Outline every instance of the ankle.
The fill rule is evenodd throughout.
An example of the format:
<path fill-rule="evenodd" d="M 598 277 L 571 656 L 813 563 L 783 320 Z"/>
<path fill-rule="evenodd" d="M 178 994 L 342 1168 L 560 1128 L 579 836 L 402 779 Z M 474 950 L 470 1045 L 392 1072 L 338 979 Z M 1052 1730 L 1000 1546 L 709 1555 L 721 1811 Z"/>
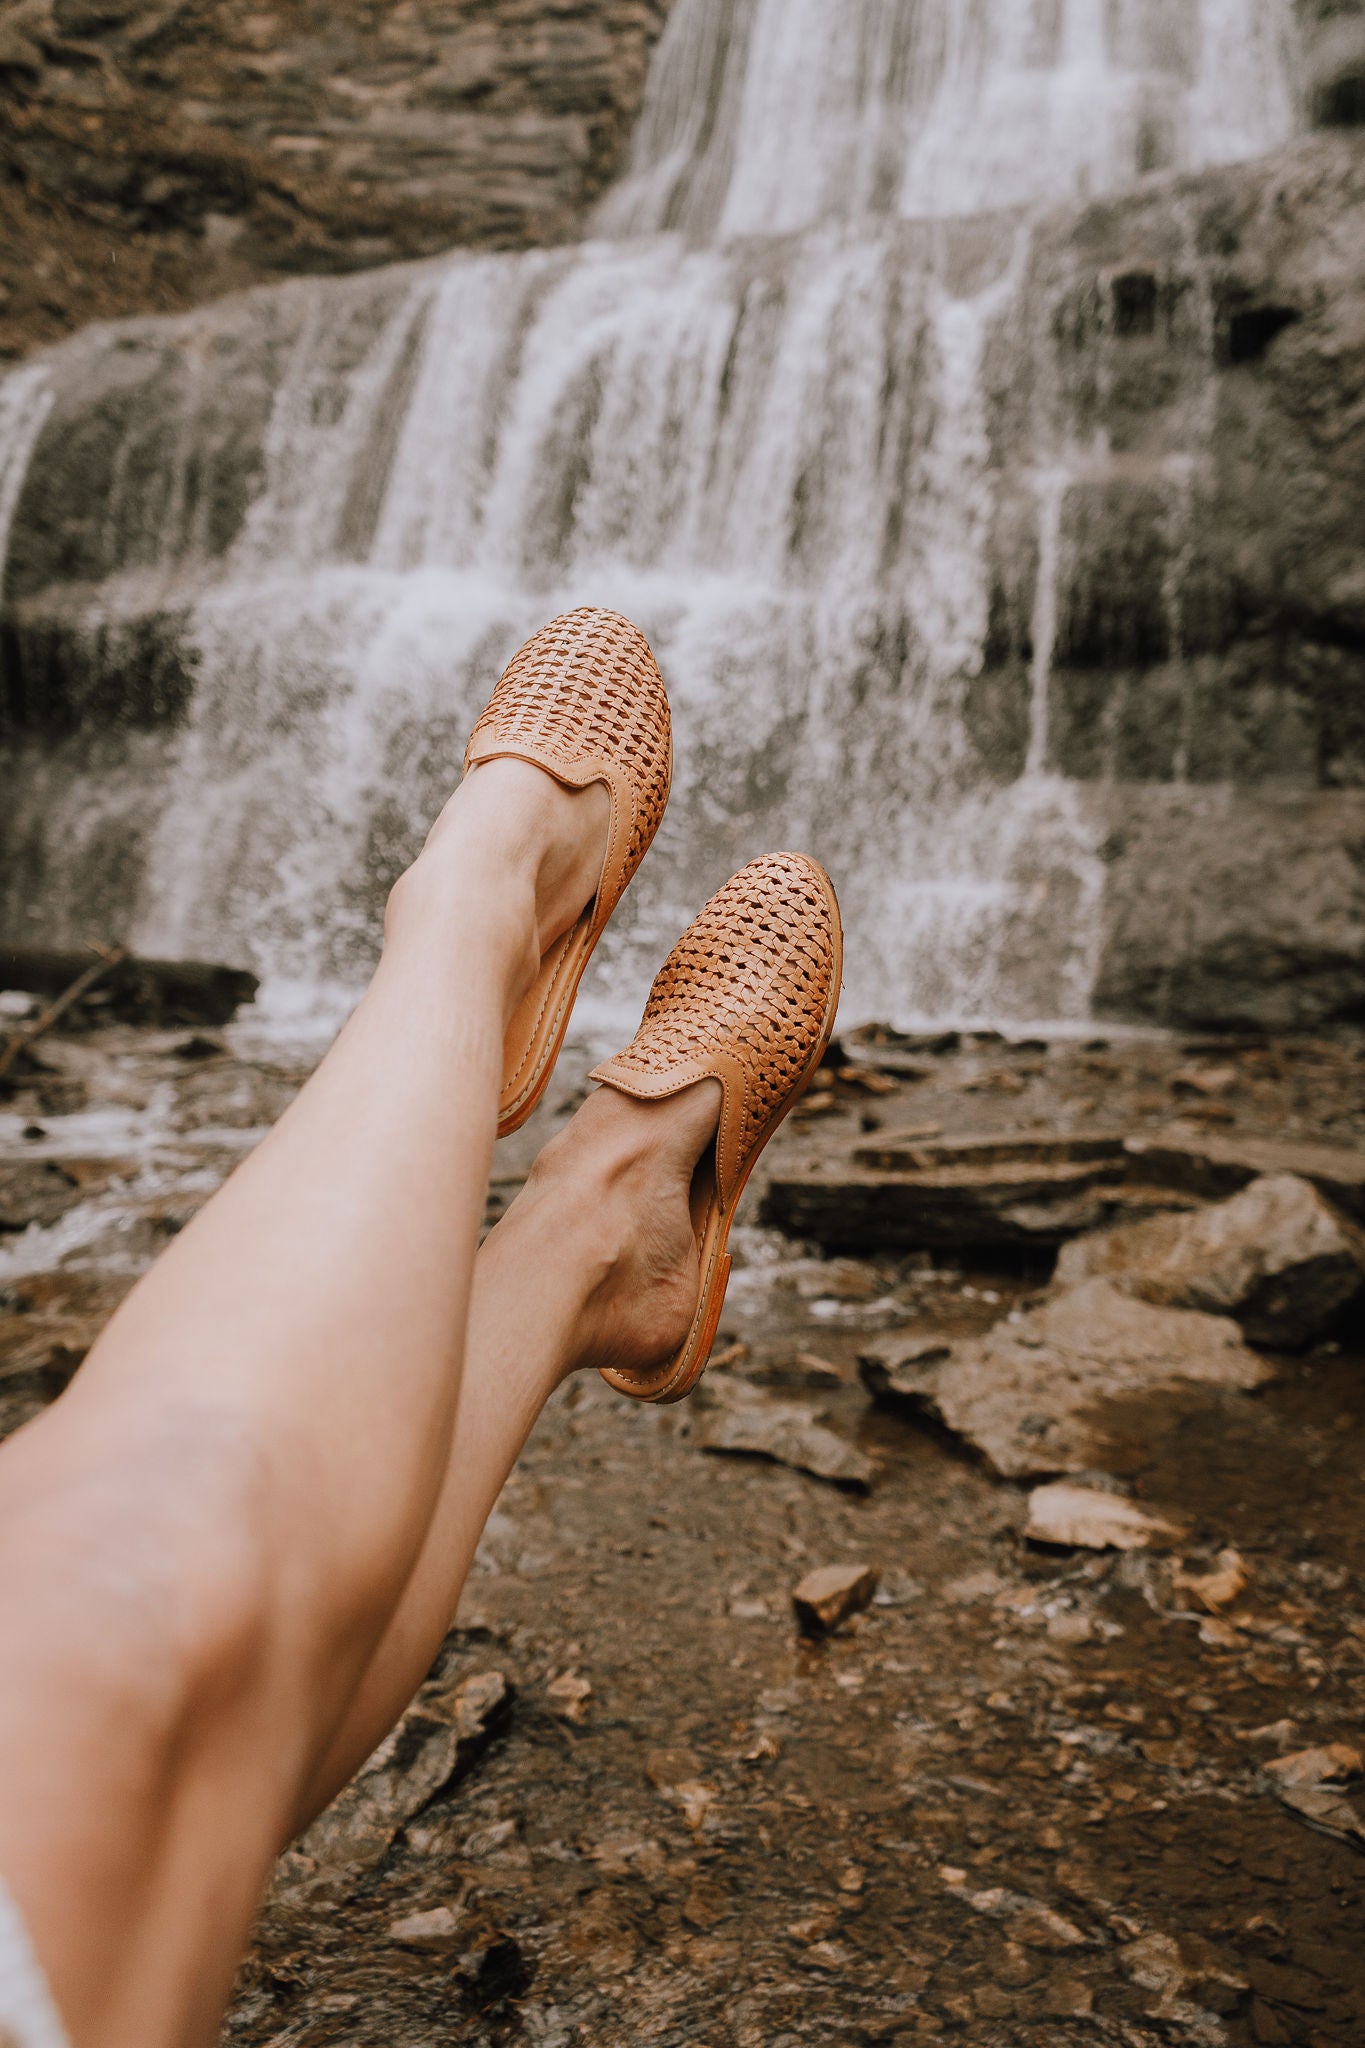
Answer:
<path fill-rule="evenodd" d="M 647 1155 L 637 1143 L 585 1143 L 578 1127 L 582 1111 L 572 1124 L 546 1143 L 530 1168 L 522 1200 L 535 1208 L 552 1230 L 556 1241 L 572 1243 L 576 1269 L 586 1274 L 585 1293 L 626 1258 L 629 1248 L 635 1188 L 643 1178 Z"/>
<path fill-rule="evenodd" d="M 535 978 L 542 952 L 532 883 L 514 867 L 503 868 L 475 849 L 464 863 L 434 858 L 426 849 L 393 886 L 386 905 L 384 927 L 384 958 L 392 962 L 419 950 L 423 973 L 430 973 L 433 962 L 443 961 L 467 984 L 472 977 L 500 993 L 504 1027 Z"/>
<path fill-rule="evenodd" d="M 544 1145 L 531 1170 L 528 1186 L 590 1223 L 597 1223 L 623 1250 L 630 1237 L 629 1223 L 641 1199 L 664 1178 L 676 1179 L 685 1169 L 674 1134 L 675 1119 L 664 1105 L 639 1103 L 606 1086 L 591 1092 L 570 1123 Z"/>
<path fill-rule="evenodd" d="M 457 873 L 463 890 L 506 880 L 529 892 L 539 958 L 576 920 L 593 897 L 600 878 L 611 814 L 609 793 L 601 783 L 574 790 L 535 765 L 515 757 L 486 762 L 464 778 L 433 827 L 419 861 Z"/>

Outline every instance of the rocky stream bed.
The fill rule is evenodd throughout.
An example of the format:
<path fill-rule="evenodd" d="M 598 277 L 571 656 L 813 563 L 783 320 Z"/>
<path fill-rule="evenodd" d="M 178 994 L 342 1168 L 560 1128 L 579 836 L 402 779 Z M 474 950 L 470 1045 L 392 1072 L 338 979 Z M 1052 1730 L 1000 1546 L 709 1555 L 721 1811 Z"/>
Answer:
<path fill-rule="evenodd" d="M 1365 1801 L 1355 1802 L 1365 1641 L 1365 1048 L 1358 1039 L 1030 1041 L 852 1036 L 777 1143 L 749 1205 L 714 1370 L 688 1406 L 636 1409 L 586 1381 L 553 1402 L 499 1505 L 436 1670 L 393 1739 L 279 1869 L 223 2037 L 242 2048 L 502 2043 L 792 2048 L 799 2042 L 1349 2047 L 1365 2038 Z M 112 1305 L 288 1102 L 310 1062 L 268 1051 L 240 1024 L 225 1029 L 112 1026 L 44 1037 L 13 1065 L 0 1111 L 0 1421 L 12 1429 L 61 1391 Z M 538 1143 L 577 1099 L 573 1058 L 535 1125 L 499 1150 L 489 1217 L 510 1197 Z"/>

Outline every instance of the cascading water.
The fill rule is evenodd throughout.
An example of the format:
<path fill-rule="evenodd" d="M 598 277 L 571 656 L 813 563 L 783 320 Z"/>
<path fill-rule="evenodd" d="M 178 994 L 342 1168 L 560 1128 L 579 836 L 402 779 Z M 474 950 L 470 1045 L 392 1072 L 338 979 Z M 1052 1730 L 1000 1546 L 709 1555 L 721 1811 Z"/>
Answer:
<path fill-rule="evenodd" d="M 603 223 L 612 232 L 646 233 L 674 227 L 702 237 L 796 232 L 824 221 L 957 216 L 1025 203 L 1057 204 L 1126 189 L 1144 174 L 1249 157 L 1285 139 L 1295 126 L 1287 8 L 1256 0 L 876 0 L 686 0 L 677 7 L 656 60 L 630 176 L 603 206 Z"/>
<path fill-rule="evenodd" d="M 1102 864 L 1074 787 L 1048 772 L 1047 692 L 1062 493 L 1096 450 L 1055 449 L 1034 474 L 1036 575 L 1021 704 L 1001 710 L 984 689 L 998 504 L 988 357 L 1016 316 L 1035 206 L 1123 190 L 1145 175 L 1263 152 L 1294 129 L 1290 0 L 677 0 L 654 64 L 631 171 L 601 209 L 598 238 L 572 250 L 453 257 L 342 282 L 296 284 L 174 321 L 90 334 L 0 383 L 0 542 L 13 511 L 7 596 L 17 616 L 42 604 L 43 406 L 94 370 L 106 419 L 81 545 L 99 570 L 70 572 L 84 609 L 65 629 L 92 702 L 163 688 L 168 716 L 70 717 L 71 736 L 26 747 L 12 839 L 30 850 L 0 891 L 6 923 L 78 940 L 92 923 L 144 950 L 251 960 L 276 994 L 355 984 L 373 953 L 381 894 L 457 774 L 463 736 L 503 659 L 546 616 L 580 602 L 609 603 L 637 617 L 655 644 L 676 705 L 678 780 L 665 831 L 604 948 L 597 1006 L 633 1006 L 666 945 L 705 894 L 751 853 L 792 844 L 823 857 L 838 882 L 849 929 L 847 1009 L 860 1015 L 1084 1018 L 1090 998 Z M 145 392 L 117 410 L 128 349 L 156 358 Z"/>

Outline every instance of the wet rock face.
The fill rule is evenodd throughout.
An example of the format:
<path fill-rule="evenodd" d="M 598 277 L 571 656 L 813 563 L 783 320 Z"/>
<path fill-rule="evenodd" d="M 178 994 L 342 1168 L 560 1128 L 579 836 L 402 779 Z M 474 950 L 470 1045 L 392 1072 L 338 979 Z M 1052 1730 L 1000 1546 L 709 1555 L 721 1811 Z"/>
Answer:
<path fill-rule="evenodd" d="M 1010 1018 L 1094 1014 L 1195 1027 L 1299 1029 L 1365 1014 L 1365 268 L 1365 159 L 1358 139 L 1334 132 L 1266 157 L 1050 217 L 1021 239 L 1015 217 L 869 229 L 839 293 L 799 237 L 687 251 L 647 240 L 399 268 L 239 297 L 194 315 L 77 336 L 51 363 L 51 398 L 16 490 L 0 623 L 0 720 L 18 762 L 15 803 L 0 821 L 0 929 L 79 943 L 96 904 L 106 931 L 131 930 L 173 897 L 194 929 L 156 940 L 262 965 L 315 945 L 299 970 L 354 979 L 368 963 L 385 891 L 441 801 L 488 681 L 524 634 L 588 590 L 641 612 L 687 723 L 670 819 L 673 847 L 644 873 L 641 921 L 673 930 L 756 842 L 810 844 L 836 874 L 848 911 L 851 970 L 882 979 L 848 996 L 866 1014 L 972 1008 Z M 880 309 L 826 335 L 822 305 Z M 322 829 L 295 816 L 298 789 L 315 790 Z M 317 775 L 350 746 L 366 774 Z M 718 612 L 714 576 L 738 595 Z"/>
<path fill-rule="evenodd" d="M 1007 663 L 1035 651 L 1038 580 L 1051 563 L 1056 595 L 1048 659 L 1047 764 L 1085 789 L 1107 865 L 1095 1011 L 1174 1024 L 1285 1027 L 1356 1014 L 1364 1000 L 1365 589 L 1356 541 L 1365 509 L 1365 325 L 1359 253 L 1365 242 L 1365 163 L 1357 144 L 1308 144 L 1264 165 L 1217 173 L 1143 200 L 1099 206 L 1043 239 L 1030 285 L 1035 333 L 1049 319 L 1056 353 L 1027 393 L 1008 373 L 1001 336 L 1001 439 L 1060 469 L 1040 522 L 1031 477 L 1001 492 L 1000 561 L 1025 568 L 1024 594 L 1001 592 L 994 656 Z M 1045 570 L 1035 572 L 1017 541 L 1021 523 L 1037 531 Z M 1081 475 L 1064 451 L 1099 444 L 1109 451 Z"/>
<path fill-rule="evenodd" d="M 14 354 L 91 316 L 185 304 L 255 279 L 300 270 L 342 271 L 431 252 L 459 241 L 511 246 L 568 238 L 615 166 L 639 104 L 649 52 L 670 0 L 423 0 L 401 8 L 366 3 L 333 9 L 305 0 L 264 7 L 242 0 L 160 6 L 145 0 L 39 0 L 8 11 L 0 30 L 0 159 L 8 190 L 0 205 L 6 258 L 0 258 L 0 354 Z"/>
<path fill-rule="evenodd" d="M 1322 126 L 1365 126 L 1365 7 L 1360 0 L 1300 0 L 1310 103 L 1315 120 Z"/>

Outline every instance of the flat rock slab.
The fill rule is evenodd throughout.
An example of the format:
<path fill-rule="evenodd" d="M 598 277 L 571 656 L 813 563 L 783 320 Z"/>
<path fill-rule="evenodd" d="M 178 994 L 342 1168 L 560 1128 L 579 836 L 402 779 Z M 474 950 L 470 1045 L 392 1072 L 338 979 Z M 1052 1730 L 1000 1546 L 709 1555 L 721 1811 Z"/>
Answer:
<path fill-rule="evenodd" d="M 1019 1130 L 985 1136 L 933 1137 L 891 1133 L 839 1147 L 833 1154 L 774 1174 L 764 1199 L 762 1220 L 831 1252 L 953 1248 L 1056 1248 L 1081 1235 L 1235 1195 L 1260 1177 L 1295 1174 L 1349 1216 L 1365 1222 L 1365 1151 L 1343 1146 L 1290 1144 L 1268 1139 L 1204 1136 L 1176 1127 L 1146 1135 L 1092 1132 L 1054 1136 Z"/>
<path fill-rule="evenodd" d="M 1055 1135 L 1016 1131 L 967 1136 L 926 1136 L 913 1130 L 900 1134 L 890 1131 L 871 1141 L 863 1138 L 851 1150 L 855 1163 L 878 1170 L 904 1172 L 1007 1166 L 1057 1167 L 1106 1165 L 1119 1177 L 1126 1171 L 1126 1140 L 1121 1132 L 1098 1132 Z"/>
<path fill-rule="evenodd" d="M 1189 1194 L 1134 1177 L 1124 1138 L 1115 1132 L 1057 1136 L 1011 1132 L 988 1136 L 930 1139 L 890 1134 L 873 1142 L 862 1141 L 826 1161 L 774 1175 L 764 1200 L 763 1219 L 791 1235 L 814 1240 L 827 1250 L 1057 1247 L 1073 1237 L 1158 1208 L 1187 1206 Z"/>
<path fill-rule="evenodd" d="M 1191 1213 L 1158 1215 L 1077 1240 L 1063 1248 L 1057 1267 L 1057 1282 L 1065 1287 L 1099 1275 L 1110 1278 L 1128 1292 L 1152 1304 L 1233 1316 L 1251 1342 L 1290 1349 L 1305 1347 L 1324 1334 L 1365 1286 L 1365 1230 L 1335 1209 L 1311 1183 L 1295 1174 L 1259 1177 L 1229 1199 Z"/>
<path fill-rule="evenodd" d="M 1066 1548 L 1133 1550 L 1158 1547 L 1182 1540 L 1187 1531 L 1183 1526 L 1150 1512 L 1120 1495 L 1060 1482 L 1038 1487 L 1030 1497 L 1025 1539 L 1036 1544 Z"/>
<path fill-rule="evenodd" d="M 706 1383 L 694 1403 L 693 1443 L 712 1454 L 761 1457 L 805 1472 L 840 1487 L 859 1492 L 870 1492 L 876 1471 L 871 1460 L 823 1423 L 820 1409 L 803 1403 L 776 1400 L 740 1381 L 718 1380 Z"/>
<path fill-rule="evenodd" d="M 1049 1249 L 1078 1234 L 1102 1228 L 1128 1213 L 1114 1178 L 1103 1165 L 949 1167 L 918 1173 L 887 1172 L 850 1163 L 846 1166 L 786 1172 L 769 1183 L 762 1219 L 795 1237 L 813 1240 L 828 1250 L 1030 1246 Z"/>
<path fill-rule="evenodd" d="M 1092 1279 L 1054 1295 L 1035 1310 L 999 1325 L 983 1338 L 952 1344 L 946 1359 L 905 1358 L 895 1339 L 869 1344 L 859 1358 L 860 1373 L 878 1401 L 932 1417 L 971 1443 L 1001 1478 L 1028 1478 L 1105 1468 L 1113 1442 L 1104 1418 L 1107 1405 L 1126 1396 L 1189 1384 L 1249 1391 L 1274 1379 L 1274 1368 L 1245 1346 L 1237 1326 L 1227 1318 L 1150 1306 L 1103 1279 Z"/>
<path fill-rule="evenodd" d="M 106 970 L 81 1006 L 85 1012 L 129 1023 L 222 1026 L 230 1021 L 242 1005 L 253 1002 L 259 986 L 258 977 L 247 970 L 215 963 L 142 959 L 127 955 Z M 98 956 L 89 950 L 70 953 L 33 949 L 0 949 L 0 987 L 58 998 L 94 965 Z"/>
<path fill-rule="evenodd" d="M 1290 1174 L 1307 1181 L 1336 1206 L 1358 1220 L 1365 1221 L 1365 1150 L 1353 1147 L 1234 1136 L 1196 1136 L 1175 1129 L 1128 1137 L 1124 1145 L 1132 1178 L 1208 1200 L 1226 1199 L 1260 1177 Z"/>

